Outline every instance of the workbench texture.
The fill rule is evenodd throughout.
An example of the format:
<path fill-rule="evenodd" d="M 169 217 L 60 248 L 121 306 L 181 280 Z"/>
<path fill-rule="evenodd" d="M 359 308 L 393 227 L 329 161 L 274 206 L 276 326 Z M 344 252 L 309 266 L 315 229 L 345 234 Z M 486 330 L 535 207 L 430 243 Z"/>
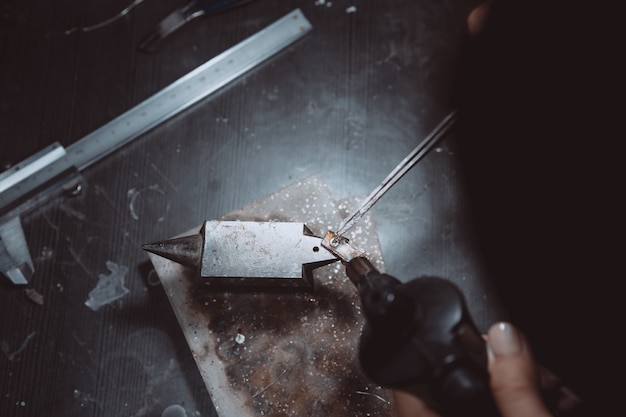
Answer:
<path fill-rule="evenodd" d="M 128 14 L 96 30 L 64 32 L 104 21 L 129 5 L 130 1 L 3 1 L 0 9 L 0 159 L 5 167 L 16 163 L 55 141 L 68 146 L 196 67 L 298 7 L 314 26 L 312 32 L 285 51 L 211 96 L 144 135 L 82 173 L 82 193 L 58 199 L 26 215 L 22 221 L 36 270 L 28 292 L 3 281 L 0 288 L 0 416 L 159 416 L 169 405 L 180 404 L 191 417 L 217 415 L 168 299 L 141 245 L 186 231 L 206 220 L 216 218 L 320 172 L 335 200 L 367 195 L 453 107 L 451 95 L 459 52 L 467 36 L 465 19 L 473 1 L 370 1 L 260 0 L 218 15 L 198 19 L 171 37 L 155 53 L 138 52 L 138 45 L 166 14 L 185 3 L 181 1 L 139 2 Z M 455 139 L 451 135 L 399 182 L 371 211 L 387 272 L 404 281 L 419 275 L 438 275 L 456 282 L 467 296 L 471 313 L 483 332 L 491 322 L 506 317 L 475 256 L 463 193 L 458 182 Z M 98 301 L 85 304 L 99 284 L 112 292 Z"/>

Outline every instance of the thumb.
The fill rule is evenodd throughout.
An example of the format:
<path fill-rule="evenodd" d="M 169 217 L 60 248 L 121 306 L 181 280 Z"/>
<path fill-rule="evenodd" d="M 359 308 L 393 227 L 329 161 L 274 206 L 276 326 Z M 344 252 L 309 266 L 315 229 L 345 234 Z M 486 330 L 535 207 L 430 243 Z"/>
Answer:
<path fill-rule="evenodd" d="M 535 363 L 525 338 L 515 327 L 508 323 L 497 323 L 490 328 L 487 337 L 489 360 L 490 383 L 494 398 L 502 417 L 546 417 L 551 416 L 540 397 Z"/>

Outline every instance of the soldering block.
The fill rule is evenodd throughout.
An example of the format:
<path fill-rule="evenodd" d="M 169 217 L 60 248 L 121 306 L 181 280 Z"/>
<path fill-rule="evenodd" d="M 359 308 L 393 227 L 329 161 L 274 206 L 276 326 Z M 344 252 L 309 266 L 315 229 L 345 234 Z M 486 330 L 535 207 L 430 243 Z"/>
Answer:
<path fill-rule="evenodd" d="M 390 392 L 370 382 L 361 370 L 358 359 L 358 342 L 364 322 L 356 289 L 346 276 L 344 266 L 338 262 L 313 270 L 314 288 L 312 292 L 254 291 L 248 289 L 226 292 L 205 286 L 194 271 L 155 255 L 149 255 L 169 299 L 219 416 L 349 416 L 390 416 L 394 415 Z M 335 201 L 322 178 L 317 175 L 293 184 L 239 210 L 224 215 L 220 220 L 275 221 L 303 222 L 318 236 L 335 227 L 362 199 Z M 355 246 L 364 251 L 379 270 L 385 270 L 377 234 L 371 219 L 367 214 L 347 235 Z M 179 235 L 183 236 L 199 232 L 200 226 Z"/>

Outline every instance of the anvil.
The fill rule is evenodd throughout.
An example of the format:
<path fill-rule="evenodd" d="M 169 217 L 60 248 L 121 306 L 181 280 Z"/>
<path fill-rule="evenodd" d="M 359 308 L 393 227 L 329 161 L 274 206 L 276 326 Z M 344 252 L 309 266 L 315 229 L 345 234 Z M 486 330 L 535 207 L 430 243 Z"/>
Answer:
<path fill-rule="evenodd" d="M 303 223 L 295 222 L 211 221 L 205 221 L 200 233 L 144 245 L 143 249 L 198 271 L 198 275 L 210 285 L 238 285 L 296 287 L 309 287 L 313 285 L 312 270 L 339 260 L 335 255 L 322 246 L 322 238 L 317 236 Z"/>

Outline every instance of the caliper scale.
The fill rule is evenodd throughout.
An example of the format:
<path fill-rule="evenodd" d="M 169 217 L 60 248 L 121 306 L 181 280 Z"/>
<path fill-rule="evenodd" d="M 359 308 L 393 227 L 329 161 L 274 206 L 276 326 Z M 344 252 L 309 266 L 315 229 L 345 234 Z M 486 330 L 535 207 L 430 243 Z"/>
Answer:
<path fill-rule="evenodd" d="M 44 195 L 51 196 L 56 191 L 68 188 L 68 180 L 76 173 L 83 170 L 153 128 L 196 103 L 273 56 L 299 39 L 311 30 L 312 26 L 300 10 L 296 9 L 250 37 L 211 59 L 139 104 L 66 148 L 55 143 L 6 171 L 0 174 L 0 271 L 15 284 L 27 284 L 34 268 L 21 225 L 19 216 L 45 201 Z"/>

